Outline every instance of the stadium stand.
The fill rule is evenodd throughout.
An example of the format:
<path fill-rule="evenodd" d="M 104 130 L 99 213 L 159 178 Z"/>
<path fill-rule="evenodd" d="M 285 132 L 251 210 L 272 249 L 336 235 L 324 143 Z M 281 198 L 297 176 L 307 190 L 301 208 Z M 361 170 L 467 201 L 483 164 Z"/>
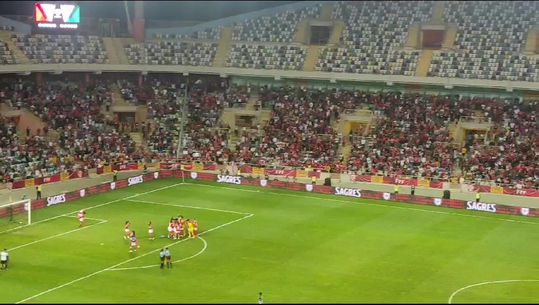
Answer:
<path fill-rule="evenodd" d="M 225 85 L 212 79 L 210 89 L 189 85 L 186 143 L 182 156 L 185 161 L 221 162 L 228 160 L 249 164 L 312 167 L 329 171 L 373 175 L 407 176 L 446 180 L 460 175 L 471 181 L 488 181 L 500 185 L 518 185 L 531 188 L 539 187 L 538 157 L 539 129 L 537 122 L 538 102 L 512 98 L 475 97 L 392 92 L 369 92 L 357 90 Z M 59 135 L 58 139 L 48 137 L 46 129 L 35 135 L 18 135 L 11 119 L 1 118 L 1 173 L 5 179 L 21 179 L 128 160 L 175 158 L 181 119 L 180 90 L 186 83 L 184 77 L 146 77 L 137 84 L 131 74 L 99 79 L 95 85 L 84 84 L 82 80 L 52 81 L 47 75 L 42 86 L 31 80 L 2 82 L 0 97 L 8 106 L 30 110 Z M 538 82 L 539 68 L 536 56 L 522 54 L 528 32 L 539 23 L 538 4 L 534 2 L 446 2 L 442 22 L 458 26 L 454 50 L 435 51 L 428 75 L 439 77 Z M 344 21 L 345 28 L 339 44 L 322 47 L 315 71 L 414 76 L 420 52 L 403 48 L 410 25 L 428 23 L 433 13 L 433 3 L 428 1 L 412 2 L 366 2 L 356 3 L 339 2 L 332 4 L 332 21 Z M 300 20 L 320 18 L 322 4 L 249 19 L 233 26 L 231 47 L 225 67 L 302 71 L 308 48 L 292 40 Z M 224 26 L 217 26 L 186 34 L 155 34 L 152 41 L 129 45 L 124 49 L 130 64 L 212 66 Z M 107 57 L 101 38 L 96 36 L 7 33 L 15 44 L 34 63 L 107 63 Z M 251 97 L 251 89 L 258 92 L 258 102 L 271 112 L 268 124 L 232 130 L 220 121 L 225 108 L 245 108 Z M 132 125 L 107 117 L 103 109 L 112 102 L 113 84 L 120 88 L 121 97 L 127 102 L 148 108 L 147 124 Z M 362 108 L 373 112 L 373 124 L 343 137 L 338 124 L 346 113 Z M 472 116 L 492 124 L 484 136 L 470 135 L 461 143 L 453 137 L 450 127 Z M 0 42 L 0 64 L 17 64 L 16 60 L 7 43 Z M 128 134 L 134 130 L 143 132 L 144 145 L 139 148 Z M 350 156 L 345 158 L 342 152 L 345 145 L 350 147 Z M 235 133 L 235 142 L 231 143 L 231 133 Z"/>
<path fill-rule="evenodd" d="M 402 75 L 414 75 L 419 55 L 418 51 L 402 51 L 408 29 L 412 23 L 425 22 L 430 18 L 432 11 L 432 4 L 428 2 L 377 1 L 373 2 L 361 2 L 361 6 L 341 2 L 335 3 L 332 15 L 333 20 L 344 20 L 345 27 L 341 41 L 342 46 L 331 46 L 324 48 L 315 68 L 316 71 L 331 72 L 364 73 Z"/>
<path fill-rule="evenodd" d="M 259 69 L 302 70 L 306 52 L 306 48 L 300 45 L 275 45 L 253 44 L 235 44 L 232 48 L 228 59 L 226 63 L 227 66 L 232 67 Z"/>
<path fill-rule="evenodd" d="M 143 44 L 133 44 L 125 48 L 130 64 L 134 64 L 186 65 L 199 66 L 211 66 L 217 50 L 217 43 L 196 42 L 176 41 L 157 41 L 155 42 L 147 42 Z"/>
<path fill-rule="evenodd" d="M 14 33 L 11 38 L 15 43 L 33 63 L 84 63 L 88 64 L 95 63 L 102 64 L 108 62 L 105 50 L 101 38 L 97 36 L 67 35 L 47 35 L 41 34 L 29 35 Z"/>
<path fill-rule="evenodd" d="M 320 13 L 321 4 L 315 4 L 317 5 L 296 10 L 289 10 L 278 14 L 250 19 L 234 26 L 232 34 L 232 40 L 235 42 L 264 42 L 287 43 L 291 42 L 297 25 L 299 21 L 305 18 L 317 18 Z"/>
<path fill-rule="evenodd" d="M 223 27 L 218 25 L 217 27 L 209 28 L 203 29 L 205 30 L 196 31 L 190 34 L 168 34 L 156 33 L 154 36 L 155 39 L 160 40 L 212 40 L 214 41 L 219 40 L 221 32 Z"/>
<path fill-rule="evenodd" d="M 446 4 L 444 15 L 444 22 L 458 25 L 458 31 L 453 51 L 435 51 L 429 70 L 429 76 L 500 80 L 539 81 L 539 63 L 536 57 L 521 54 L 528 31 L 539 23 L 539 3 L 532 1 L 522 1 L 500 2 L 496 1 L 464 2 L 451 1 Z"/>
<path fill-rule="evenodd" d="M 9 49 L 7 44 L 3 42 L 0 42 L 0 64 L 14 64 L 18 63 L 13 55 L 12 51 L 10 50 Z"/>

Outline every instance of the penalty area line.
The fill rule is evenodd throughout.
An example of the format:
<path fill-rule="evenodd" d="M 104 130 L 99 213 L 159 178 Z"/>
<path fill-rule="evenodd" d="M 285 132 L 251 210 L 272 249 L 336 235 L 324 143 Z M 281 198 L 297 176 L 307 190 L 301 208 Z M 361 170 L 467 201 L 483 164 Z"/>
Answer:
<path fill-rule="evenodd" d="M 117 202 L 126 200 L 151 193 L 159 191 L 180 185 L 185 183 L 177 183 L 171 185 L 152 190 L 147 192 L 139 193 L 121 198 L 110 201 L 104 203 L 89 207 L 84 208 L 84 210 L 88 210 L 111 204 Z M 0 235 L 1 234 L 16 230 L 44 222 L 71 215 L 80 211 L 80 209 L 66 213 L 56 216 L 48 218 L 28 224 L 3 231 L 0 231 Z"/>
<path fill-rule="evenodd" d="M 102 273 L 111 269 L 115 269 L 117 267 L 138 259 L 157 252 L 161 250 L 162 246 L 149 252 L 143 254 L 139 256 L 126 260 L 111 266 L 92 273 L 87 275 L 65 283 L 49 289 L 16 302 L 16 304 L 20 304 L 51 292 L 55 291 L 59 289 L 73 284 L 86 279 Z M 254 214 L 250 214 L 241 218 L 222 224 L 210 229 L 200 233 L 199 236 L 203 235 L 210 232 L 218 229 L 254 216 Z M 186 240 L 180 240 L 165 246 L 166 247 L 170 247 Z"/>
<path fill-rule="evenodd" d="M 102 224 L 108 222 L 108 220 L 101 220 L 100 222 L 86 226 L 82 227 L 72 230 L 62 233 L 54 235 L 41 239 L 28 243 L 18 246 L 10 248 L 10 251 L 16 250 L 24 247 L 51 239 L 69 234 L 86 229 L 90 228 L 94 226 Z"/>

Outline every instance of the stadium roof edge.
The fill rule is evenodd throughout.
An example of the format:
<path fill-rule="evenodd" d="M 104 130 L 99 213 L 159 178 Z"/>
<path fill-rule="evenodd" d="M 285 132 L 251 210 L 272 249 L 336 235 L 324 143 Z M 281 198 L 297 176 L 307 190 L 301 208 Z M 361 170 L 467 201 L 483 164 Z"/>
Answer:
<path fill-rule="evenodd" d="M 299 2 L 273 7 L 251 12 L 232 16 L 198 24 L 190 27 L 159 28 L 149 28 L 145 29 L 145 37 L 152 37 L 155 33 L 166 34 L 187 34 L 208 28 L 231 25 L 235 22 L 242 22 L 248 19 L 254 18 L 285 11 L 289 9 L 293 9 L 295 10 L 318 4 L 329 3 L 334 3 L 334 1 L 297 1 Z"/>

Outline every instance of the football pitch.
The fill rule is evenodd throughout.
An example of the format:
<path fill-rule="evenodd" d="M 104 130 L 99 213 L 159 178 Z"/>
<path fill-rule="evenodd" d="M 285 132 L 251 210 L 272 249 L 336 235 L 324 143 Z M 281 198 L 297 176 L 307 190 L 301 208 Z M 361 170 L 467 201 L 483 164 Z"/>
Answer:
<path fill-rule="evenodd" d="M 203 182 L 182 183 L 175 178 L 150 182 L 33 211 L 33 225 L 10 229 L 4 219 L 0 230 L 0 249 L 7 248 L 10 255 L 9 270 L 0 270 L 0 303 L 257 303 L 258 292 L 263 292 L 264 303 L 449 303 L 539 303 L 539 219 L 363 199 Z M 196 239 L 173 240 L 166 238 L 168 220 L 179 215 L 199 220 L 200 236 Z M 126 220 L 130 221 L 140 243 L 138 251 L 129 254 L 129 244 L 123 237 L 123 226 Z M 159 269 L 159 251 L 167 245 L 172 252 L 173 269 Z M 85 226 L 80 229 L 76 215 L 81 208 L 87 210 Z M 156 240 L 148 240 L 147 225 L 151 220 L 156 230 Z"/>

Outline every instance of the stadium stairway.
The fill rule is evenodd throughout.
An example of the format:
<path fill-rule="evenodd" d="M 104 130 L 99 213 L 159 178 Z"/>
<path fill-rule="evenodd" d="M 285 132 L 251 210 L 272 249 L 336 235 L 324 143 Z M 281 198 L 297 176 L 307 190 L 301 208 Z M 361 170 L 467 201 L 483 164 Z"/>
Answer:
<path fill-rule="evenodd" d="M 303 71 L 314 71 L 317 62 L 321 52 L 322 46 L 316 45 L 310 45 L 307 50 L 307 53 L 305 58 L 304 63 Z"/>
<path fill-rule="evenodd" d="M 19 119 L 16 127 L 19 135 L 24 139 L 26 138 L 26 129 L 29 128 L 31 132 L 29 133 L 32 135 L 36 135 L 39 128 L 42 131 L 47 124 L 43 122 L 40 118 L 30 111 L 26 109 L 17 110 L 12 108 L 8 105 L 4 103 L 0 103 L 0 112 L 3 116 L 8 117 L 19 117 Z M 50 128 L 48 134 L 48 139 L 53 141 L 57 141 L 59 137 L 58 132 Z"/>
<path fill-rule="evenodd" d="M 457 137 L 458 127 L 456 123 L 451 123 L 449 124 L 448 124 L 447 128 L 449 135 L 449 137 L 453 139 L 453 143 L 460 144 L 462 143 L 458 143 L 456 139 L 457 139 Z"/>
<path fill-rule="evenodd" d="M 213 67 L 224 67 L 230 51 L 232 43 L 232 27 L 228 26 L 223 28 L 221 34 L 218 46 L 213 63 Z"/>
<path fill-rule="evenodd" d="M 126 102 L 121 93 L 121 91 L 117 84 L 116 83 L 112 85 L 112 105 L 115 106 L 124 106 L 131 105 L 127 102 Z"/>
<path fill-rule="evenodd" d="M 110 64 L 119 64 L 119 60 L 116 49 L 112 40 L 114 38 L 107 37 L 103 37 L 103 42 L 107 55 Z"/>
<path fill-rule="evenodd" d="M 143 138 L 143 136 L 141 132 L 132 132 L 128 134 L 133 140 L 136 143 L 137 147 L 143 146 L 144 148 L 145 146 L 145 142 Z"/>
<path fill-rule="evenodd" d="M 433 51 L 431 50 L 422 50 L 419 58 L 415 73 L 415 76 L 424 77 L 426 77 L 428 73 L 429 69 L 433 56 Z"/>
<path fill-rule="evenodd" d="M 255 93 L 251 92 L 250 96 L 247 102 L 245 109 L 255 111 L 255 106 L 256 102 L 259 98 L 259 97 L 258 93 L 254 92 Z"/>
<path fill-rule="evenodd" d="M 331 21 L 332 14 L 333 8 L 332 4 L 324 4 L 321 9 L 320 13 L 320 17 L 319 20 L 324 21 Z"/>
<path fill-rule="evenodd" d="M 445 2 L 443 1 L 436 1 L 432 11 L 431 24 L 435 24 L 438 25 L 443 24 L 443 17 L 445 6 Z"/>
<path fill-rule="evenodd" d="M 332 27 L 332 31 L 329 39 L 328 44 L 332 44 L 336 45 L 340 44 L 340 40 L 345 26 L 343 21 L 342 21 L 339 20 L 334 22 L 334 26 Z"/>
<path fill-rule="evenodd" d="M 125 47 L 135 43 L 135 40 L 132 38 L 113 38 L 113 42 L 117 51 L 117 54 L 119 61 L 120 64 L 129 64 L 129 61 L 126 53 L 125 52 Z"/>
<path fill-rule="evenodd" d="M 0 31 L 0 40 L 6 43 L 8 48 L 11 50 L 14 56 L 18 63 L 23 64 L 31 64 L 31 62 L 29 58 L 19 49 L 11 39 L 11 34 L 14 32 L 6 31 Z"/>
<path fill-rule="evenodd" d="M 239 135 L 238 137 L 231 129 L 228 134 L 228 143 L 227 147 L 230 151 L 235 152 L 236 150 L 236 144 L 239 139 Z"/>
<path fill-rule="evenodd" d="M 135 42 L 133 38 L 118 38 L 104 37 L 103 40 L 104 45 L 107 55 L 110 64 L 129 64 L 127 56 L 125 53 L 125 46 L 126 46 Z"/>
<path fill-rule="evenodd" d="M 418 24 L 411 24 L 408 30 L 406 41 L 404 47 L 405 50 L 413 50 L 417 49 L 419 41 L 419 37 L 420 25 Z"/>
<path fill-rule="evenodd" d="M 347 163 L 351 155 L 352 147 L 352 145 L 348 142 L 350 141 L 346 141 L 346 144 L 340 146 L 341 148 L 341 152 L 343 159 L 344 164 L 348 164 Z"/>
<path fill-rule="evenodd" d="M 539 26 L 533 28 L 528 31 L 525 47 L 523 53 L 526 55 L 533 55 L 537 53 L 539 53 Z"/>
<path fill-rule="evenodd" d="M 304 19 L 298 23 L 295 30 L 294 37 L 293 41 L 297 43 L 308 44 L 309 42 L 309 38 L 307 33 L 308 31 L 309 23 L 307 19 Z"/>
<path fill-rule="evenodd" d="M 456 39 L 458 29 L 456 24 L 448 24 L 443 43 L 442 44 L 442 50 L 447 51 L 452 49 L 454 45 L 454 43 Z"/>

